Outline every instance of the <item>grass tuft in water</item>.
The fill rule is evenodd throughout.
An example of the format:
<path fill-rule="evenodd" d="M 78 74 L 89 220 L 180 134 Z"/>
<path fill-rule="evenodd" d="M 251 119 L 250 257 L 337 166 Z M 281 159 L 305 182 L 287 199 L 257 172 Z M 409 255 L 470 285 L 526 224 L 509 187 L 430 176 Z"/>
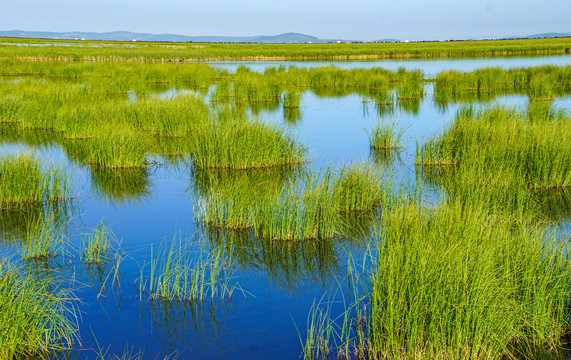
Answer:
<path fill-rule="evenodd" d="M 69 177 L 66 172 L 55 168 L 42 168 L 40 162 L 31 155 L 23 154 L 4 156 L 0 161 L 0 208 L 5 209 L 18 209 L 37 206 L 50 203 L 56 203 L 69 199 L 71 191 Z"/>
<path fill-rule="evenodd" d="M 384 121 L 380 121 L 375 127 L 368 135 L 369 139 L 370 146 L 372 149 L 381 150 L 397 149 L 397 148 L 401 147 L 401 142 L 405 129 L 400 127 L 397 123 L 391 123 Z"/>
<path fill-rule="evenodd" d="M 539 189 L 567 187 L 571 185 L 571 149 L 568 145 L 571 141 L 571 117 L 567 115 L 556 119 L 535 116 L 533 122 L 529 118 L 529 113 L 502 107 L 492 107 L 478 111 L 468 107 L 459 111 L 453 124 L 447 131 L 417 148 L 416 163 L 424 165 L 454 164 L 457 171 L 469 171 L 473 174 L 496 173 L 509 173 L 525 182 L 529 188 Z"/>
<path fill-rule="evenodd" d="M 110 238 L 114 236 L 107 227 L 101 222 L 94 231 L 92 235 L 88 237 L 83 245 L 83 248 L 81 256 L 82 261 L 89 264 L 99 264 L 104 263 L 110 260 L 110 253 L 112 249 L 112 244 Z"/>
<path fill-rule="evenodd" d="M 22 244 L 22 258 L 26 260 L 49 259 L 63 254 L 65 242 L 65 231 L 64 233 L 65 224 L 57 222 L 56 218 L 46 219 L 41 218 L 29 224 L 25 235 L 25 239 Z"/>
<path fill-rule="evenodd" d="M 151 258 L 148 277 L 144 276 L 142 271 L 139 285 L 141 299 L 145 293 L 153 301 L 168 300 L 202 300 L 208 298 L 231 296 L 237 285 L 231 286 L 229 273 L 231 266 L 222 247 L 217 248 L 210 252 L 199 251 L 193 252 L 188 244 L 184 244 L 180 241 L 173 240 L 169 247 L 161 246 L 156 253 L 151 246 Z"/>
<path fill-rule="evenodd" d="M 195 148 L 191 155 L 194 166 L 198 168 L 215 168 L 238 169 L 265 168 L 280 166 L 289 166 L 305 162 L 306 149 L 280 129 L 266 124 L 249 122 L 233 122 L 225 124 L 215 124 L 198 128 L 193 135 Z"/>
<path fill-rule="evenodd" d="M 25 277 L 7 264 L 2 261 L 0 268 L 0 358 L 10 360 L 34 357 L 38 356 L 43 358 L 51 353 L 69 349 L 78 338 L 77 328 L 75 323 L 76 317 L 72 303 L 74 296 L 70 291 L 60 287 L 50 278 L 39 279 L 32 277 Z"/>
<path fill-rule="evenodd" d="M 369 211 L 382 204 L 387 198 L 386 183 L 379 172 L 369 165 L 358 163 L 346 166 L 337 172 L 329 168 L 320 174 L 309 172 L 300 180 L 285 184 L 281 192 L 275 192 L 270 196 L 256 196 L 252 189 L 244 188 L 232 188 L 224 192 L 212 192 L 201 199 L 196 213 L 198 222 L 226 229 L 250 229 L 257 237 L 275 240 L 288 240 L 330 239 L 338 236 L 342 223 L 340 213 L 345 212 Z"/>

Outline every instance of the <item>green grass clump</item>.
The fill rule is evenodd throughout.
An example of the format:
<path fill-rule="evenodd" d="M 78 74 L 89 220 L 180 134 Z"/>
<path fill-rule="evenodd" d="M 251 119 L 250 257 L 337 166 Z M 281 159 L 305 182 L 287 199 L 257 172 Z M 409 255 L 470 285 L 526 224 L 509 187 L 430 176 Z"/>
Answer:
<path fill-rule="evenodd" d="M 283 97 L 283 108 L 286 109 L 290 109 L 299 108 L 300 106 L 302 96 L 301 93 L 295 92 L 293 92 L 289 91 L 291 92 L 286 92 Z"/>
<path fill-rule="evenodd" d="M 561 340 L 568 330 L 571 273 L 569 269 L 570 261 L 563 241 L 552 233 L 525 226 L 512 227 L 501 217 L 487 215 L 487 210 L 465 209 L 455 203 L 432 212 L 415 207 L 403 207 L 383 216 L 379 236 L 379 254 L 378 265 L 371 278 L 370 309 L 368 317 L 368 352 L 372 358 L 418 359 L 449 358 L 464 359 L 532 357 L 538 349 L 550 349 L 555 352 L 561 348 Z"/>
<path fill-rule="evenodd" d="M 322 239 L 329 239 L 338 235 L 340 223 L 337 209 L 332 205 L 330 193 L 326 182 L 318 182 L 314 184 L 308 183 L 304 190 L 294 186 L 288 187 L 281 196 L 274 201 L 262 203 L 257 209 L 253 223 L 254 233 L 259 237 L 274 240 L 292 241 Z"/>
<path fill-rule="evenodd" d="M 247 197 L 248 193 L 245 191 L 236 191 L 231 195 L 225 195 L 222 193 L 212 193 L 203 199 L 199 200 L 197 215 L 197 220 L 211 226 L 234 230 L 245 229 L 250 229 L 253 225 L 253 221 L 257 212 L 257 205 L 253 202 L 256 200 Z"/>
<path fill-rule="evenodd" d="M 25 277 L 5 263 L 0 263 L 0 358 L 9 360 L 33 357 L 37 356 L 44 357 L 50 353 L 69 349 L 78 338 L 75 320 L 75 313 L 71 304 L 73 296 L 70 291 L 59 287 L 49 278 L 39 279 L 32 277 Z"/>
<path fill-rule="evenodd" d="M 186 137 L 194 128 L 206 122 L 209 112 L 207 107 L 201 98 L 189 95 L 182 95 L 171 99 L 149 98 L 141 99 L 129 106 L 126 112 L 126 117 L 125 121 L 154 134 L 161 137 L 172 138 Z"/>
<path fill-rule="evenodd" d="M 208 298 L 230 296 L 235 288 L 231 286 L 229 272 L 231 265 L 225 255 L 224 249 L 220 247 L 211 252 L 206 253 L 201 250 L 193 253 L 189 246 L 173 240 L 169 247 L 162 246 L 156 254 L 151 247 L 150 271 L 147 278 L 141 272 L 140 285 L 140 296 L 147 294 L 151 300 L 202 300 Z"/>
<path fill-rule="evenodd" d="M 54 218 L 49 218 L 47 219 L 41 218 L 36 221 L 29 223 L 26 233 L 23 239 L 22 248 L 22 258 L 26 260 L 39 259 L 48 259 L 63 254 L 63 246 L 65 243 L 64 224 L 59 222 Z"/>
<path fill-rule="evenodd" d="M 335 207 L 340 211 L 348 212 L 349 211 L 368 211 L 378 206 L 380 202 L 386 198 L 384 192 L 387 188 L 387 185 L 381 174 L 374 168 L 364 163 L 354 163 L 341 168 L 333 178 L 332 183 L 333 194 Z"/>
<path fill-rule="evenodd" d="M 390 123 L 382 121 L 378 123 L 372 131 L 368 134 L 370 146 L 372 149 L 383 150 L 396 149 L 401 147 L 401 142 L 405 129 L 399 127 L 397 123 Z"/>
<path fill-rule="evenodd" d="M 547 119 L 539 119 L 537 115 L 534 121 L 530 121 L 526 113 L 500 107 L 496 107 L 477 111 L 469 108 L 459 112 L 451 128 L 438 137 L 417 148 L 417 163 L 425 165 L 453 163 L 458 171 L 470 171 L 474 174 L 481 173 L 501 173 L 508 172 L 521 179 L 531 188 L 537 189 L 566 187 L 571 185 L 571 149 L 568 145 L 571 141 L 571 119 L 568 115 L 555 120 Z"/>
<path fill-rule="evenodd" d="M 0 124 L 13 124 L 21 122 L 21 104 L 22 98 L 16 94 L 3 95 L 5 96 L 0 97 Z"/>
<path fill-rule="evenodd" d="M 112 248 L 110 237 L 112 236 L 107 228 L 101 222 L 97 227 L 93 233 L 86 241 L 83 245 L 83 248 L 81 256 L 82 261 L 89 264 L 99 264 L 104 263 L 110 259 L 110 252 Z"/>
<path fill-rule="evenodd" d="M 495 67 L 480 69 L 471 72 L 463 73 L 456 71 L 444 71 L 435 78 L 435 101 L 441 105 L 451 101 L 471 102 L 477 100 L 489 100 L 496 96 L 512 94 L 527 94 L 530 99 L 550 99 L 568 93 L 571 82 L 571 66 L 563 66 L 559 67 L 550 65 L 545 66 L 511 69 L 504 69 Z"/>
<path fill-rule="evenodd" d="M 148 143 L 145 139 L 131 132 L 110 132 L 99 134 L 94 138 L 86 140 L 85 143 L 79 146 L 85 146 L 86 162 L 95 167 L 116 169 L 135 168 L 142 168 L 147 166 L 146 153 L 148 149 Z"/>
<path fill-rule="evenodd" d="M 191 155 L 194 166 L 201 168 L 215 168 L 238 169 L 265 168 L 279 166 L 288 166 L 304 163 L 306 150 L 291 137 L 278 128 L 266 124 L 249 122 L 237 122 L 225 124 L 214 124 L 200 128 L 192 135 L 195 148 Z"/>
<path fill-rule="evenodd" d="M 251 230 L 257 237 L 266 239 L 290 241 L 334 238 L 338 236 L 343 225 L 341 212 L 370 211 L 387 200 L 388 194 L 385 183 L 379 173 L 371 167 L 364 164 L 351 164 L 336 172 L 330 169 L 318 174 L 310 172 L 300 180 L 284 184 L 282 190 L 261 196 L 247 187 L 234 187 L 230 189 L 209 192 L 201 199 L 196 213 L 197 221 L 216 227 L 237 230 Z"/>
<path fill-rule="evenodd" d="M 284 93 L 283 100 L 283 116 L 284 120 L 290 123 L 294 123 L 301 119 L 301 109 L 300 105 L 302 97 L 302 93 L 291 91 Z"/>
<path fill-rule="evenodd" d="M 61 202 L 67 200 L 70 196 L 69 176 L 63 171 L 55 168 L 42 168 L 41 163 L 31 155 L 23 154 L 4 156 L 0 161 L 0 208 L 5 209 L 12 209 L 32 207 L 44 204 Z"/>
<path fill-rule="evenodd" d="M 338 216 L 335 208 L 330 201 L 326 184 L 322 183 L 309 184 L 307 189 L 303 189 L 299 184 L 289 184 L 281 191 L 269 197 L 249 198 L 247 189 L 237 189 L 231 194 L 213 193 L 201 200 L 197 214 L 197 221 L 213 226 L 226 229 L 239 230 L 247 229 L 253 231 L 258 237 L 275 240 L 302 240 L 334 237 L 337 232 Z"/>

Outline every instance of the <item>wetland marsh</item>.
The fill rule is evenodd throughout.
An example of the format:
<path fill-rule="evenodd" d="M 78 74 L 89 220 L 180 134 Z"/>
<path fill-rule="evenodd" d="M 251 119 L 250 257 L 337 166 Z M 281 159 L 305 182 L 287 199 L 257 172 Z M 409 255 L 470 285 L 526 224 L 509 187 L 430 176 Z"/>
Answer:
<path fill-rule="evenodd" d="M 0 265 L 0 357 L 8 359 L 154 359 L 173 358 L 324 359 L 328 358 L 389 359 L 563 359 L 569 356 L 571 281 L 571 63 L 569 55 L 480 59 L 495 66 L 482 66 L 477 59 L 398 61 L 306 63 L 189 63 L 29 61 L 33 51 L 64 59 L 75 51 L 73 46 L 18 47 L 2 44 L 0 66 L 0 244 L 3 256 Z M 138 57 L 136 48 L 120 49 L 122 56 Z M 80 48 L 88 55 L 110 49 Z M 156 56 L 154 44 L 144 56 Z"/>

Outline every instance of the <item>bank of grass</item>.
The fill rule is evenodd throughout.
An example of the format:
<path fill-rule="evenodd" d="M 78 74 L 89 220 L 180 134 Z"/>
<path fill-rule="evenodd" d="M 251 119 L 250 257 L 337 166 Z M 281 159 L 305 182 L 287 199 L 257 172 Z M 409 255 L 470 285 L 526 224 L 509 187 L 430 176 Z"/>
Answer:
<path fill-rule="evenodd" d="M 0 207 L 3 209 L 19 209 L 29 207 L 33 207 L 50 204 L 54 204 L 68 200 L 71 195 L 71 190 L 69 176 L 66 172 L 55 167 L 42 167 L 40 163 L 33 155 L 20 153 L 22 154 L 3 156 L 0 160 Z"/>
<path fill-rule="evenodd" d="M 45 357 L 51 353 L 70 349 L 73 343 L 79 341 L 76 322 L 76 314 L 73 307 L 74 297 L 72 293 L 59 285 L 49 278 L 38 279 L 30 276 L 25 277 L 4 261 L 0 265 L 0 328 L 0 358 L 10 360 L 33 357 Z"/>
<path fill-rule="evenodd" d="M 193 43 L 155 43 L 97 42 L 97 47 L 85 46 L 80 42 L 70 40 L 10 39 L 5 37 L 2 41 L 11 43 L 0 45 L 0 51 L 5 58 L 14 59 L 79 61 L 152 62 L 171 62 L 201 60 L 321 60 L 329 59 L 336 60 L 357 60 L 391 58 L 426 57 L 439 57 L 481 55 L 498 56 L 532 54 L 565 54 L 571 44 L 569 38 L 499 40 L 473 41 L 385 43 L 315 44 L 230 44 L 208 43 L 201 44 Z M 41 43 L 50 42 L 50 46 L 17 46 L 11 44 L 32 42 Z M 65 43 L 59 46 L 60 41 Z"/>

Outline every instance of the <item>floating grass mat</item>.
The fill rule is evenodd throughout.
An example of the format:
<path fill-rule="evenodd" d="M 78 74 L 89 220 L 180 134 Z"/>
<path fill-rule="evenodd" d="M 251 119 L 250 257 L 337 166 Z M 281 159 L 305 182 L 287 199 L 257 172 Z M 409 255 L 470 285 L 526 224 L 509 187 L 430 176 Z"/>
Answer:
<path fill-rule="evenodd" d="M 417 148 L 417 163 L 424 165 L 453 164 L 462 169 L 478 169 L 471 172 L 513 172 L 515 176 L 525 181 L 531 189 L 567 187 L 571 185 L 571 149 L 568 145 L 571 141 L 571 119 L 568 115 L 557 120 L 546 119 L 530 121 L 526 113 L 501 107 L 493 107 L 478 111 L 468 107 L 457 114 L 454 124 L 443 134 Z"/>
<path fill-rule="evenodd" d="M 70 349 L 73 343 L 79 340 L 76 322 L 76 314 L 73 306 L 74 296 L 70 291 L 60 286 L 48 277 L 40 280 L 34 277 L 25 277 L 4 261 L 0 266 L 0 318 L 0 358 L 10 360 L 37 356 L 44 357 L 52 353 Z"/>
<path fill-rule="evenodd" d="M 195 147 L 190 157 L 195 167 L 202 168 L 218 168 L 235 169 L 266 168 L 278 166 L 289 166 L 305 162 L 306 149 L 290 136 L 280 129 L 266 124 L 253 122 L 235 122 L 224 124 L 216 123 L 198 128 L 191 136 Z"/>
<path fill-rule="evenodd" d="M 69 175 L 65 171 L 52 167 L 42 168 L 39 161 L 31 155 L 25 154 L 3 156 L 0 160 L 0 208 L 5 209 L 18 209 L 67 201 L 70 197 L 71 192 Z"/>

